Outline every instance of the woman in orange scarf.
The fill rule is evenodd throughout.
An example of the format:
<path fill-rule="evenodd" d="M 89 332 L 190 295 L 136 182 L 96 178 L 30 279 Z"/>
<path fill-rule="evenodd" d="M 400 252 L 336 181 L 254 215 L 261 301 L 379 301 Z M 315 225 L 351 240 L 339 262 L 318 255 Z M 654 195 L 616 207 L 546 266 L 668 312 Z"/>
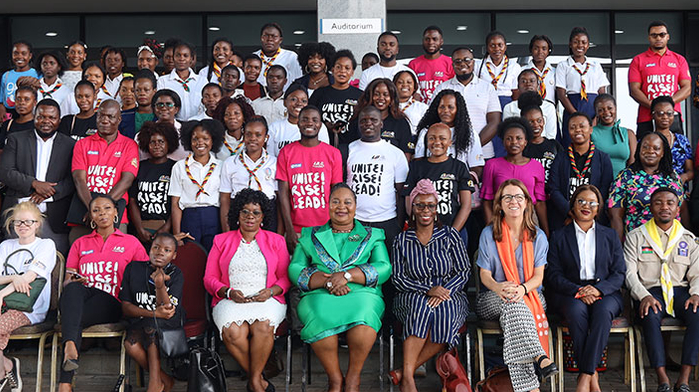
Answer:
<path fill-rule="evenodd" d="M 494 197 L 492 222 L 481 233 L 477 264 L 480 268 L 481 290 L 477 299 L 476 313 L 481 320 L 498 320 L 504 333 L 503 358 L 509 370 L 514 392 L 539 391 L 538 373 L 543 379 L 553 376 L 559 371 L 548 355 L 549 327 L 545 312 L 545 300 L 539 291 L 543 280 L 548 244 L 545 234 L 535 226 L 533 218 L 534 210 L 532 200 L 524 184 L 515 178 L 502 183 Z"/>

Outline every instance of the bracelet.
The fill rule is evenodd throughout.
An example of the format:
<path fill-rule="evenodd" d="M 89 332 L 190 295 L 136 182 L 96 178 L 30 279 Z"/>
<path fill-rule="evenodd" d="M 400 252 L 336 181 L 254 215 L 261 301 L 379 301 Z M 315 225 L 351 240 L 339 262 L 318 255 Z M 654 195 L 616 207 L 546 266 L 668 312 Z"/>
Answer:
<path fill-rule="evenodd" d="M 523 287 L 525 292 L 524 291 L 524 295 L 527 295 L 528 293 L 527 286 L 526 288 L 525 284 L 524 285 L 523 283 L 519 285 Z"/>
<path fill-rule="evenodd" d="M 229 288 L 226 289 L 225 297 L 226 299 L 230 299 L 230 293 L 231 289 Z"/>

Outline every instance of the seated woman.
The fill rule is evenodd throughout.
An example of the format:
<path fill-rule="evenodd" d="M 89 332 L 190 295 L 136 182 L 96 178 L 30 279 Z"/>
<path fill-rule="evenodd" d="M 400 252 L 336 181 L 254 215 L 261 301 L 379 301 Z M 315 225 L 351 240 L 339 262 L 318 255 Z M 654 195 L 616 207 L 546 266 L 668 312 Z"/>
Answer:
<path fill-rule="evenodd" d="M 275 391 L 274 386 L 261 375 L 274 344 L 274 332 L 286 316 L 285 294 L 291 286 L 288 277 L 289 256 L 284 237 L 261 228 L 270 225 L 272 205 L 263 192 L 247 188 L 237 193 L 232 201 L 228 219 L 231 230 L 215 237 L 208 258 L 204 280 L 205 286 L 212 296 L 213 318 L 228 351 L 248 374 L 248 391 Z"/>
<path fill-rule="evenodd" d="M 599 377 L 596 368 L 608 339 L 613 318 L 619 315 L 623 308 L 623 302 L 620 289 L 624 281 L 626 268 L 622 246 L 614 230 L 595 223 L 603 205 L 602 195 L 594 185 L 581 185 L 571 197 L 570 208 L 573 222 L 552 234 L 548 256 L 548 266 L 546 287 L 549 303 L 566 321 L 573 341 L 574 353 L 580 371 L 576 392 L 600 392 Z"/>
<path fill-rule="evenodd" d="M 5 297 L 14 292 L 29 293 L 30 288 L 29 284 L 38 278 L 46 278 L 46 283 L 33 306 L 33 312 L 29 313 L 13 309 L 6 309 L 0 316 L 0 391 L 8 384 L 14 390 L 22 390 L 22 383 L 19 367 L 19 358 L 5 357 L 3 351 L 7 346 L 12 331 L 22 326 L 44 322 L 50 305 L 51 295 L 51 275 L 56 262 L 56 250 L 54 242 L 50 239 L 42 239 L 37 237 L 45 218 L 34 203 L 27 201 L 18 204 L 8 210 L 4 227 L 7 233 L 14 232 L 18 238 L 7 239 L 0 244 L 0 261 L 8 263 L 1 272 L 0 279 L 0 284 L 7 285 L 4 289 L 0 290 L 0 303 L 4 303 Z M 31 254 L 30 258 L 26 252 L 19 252 L 13 258 L 13 253 L 20 250 L 28 250 Z"/>
<path fill-rule="evenodd" d="M 464 288 L 468 281 L 470 266 L 465 246 L 458 231 L 450 226 L 443 226 L 437 217 L 438 193 L 430 180 L 422 179 L 411 192 L 408 213 L 410 217 L 408 230 L 399 234 L 395 239 L 392 253 L 393 271 L 392 280 L 397 291 L 393 311 L 403 325 L 403 368 L 388 374 L 395 385 L 401 380 L 401 391 L 417 391 L 414 379 L 415 369 L 447 347 L 457 345 L 459 338 L 458 331 L 466 319 L 468 312 L 468 302 Z"/>
<path fill-rule="evenodd" d="M 127 265 L 123 277 L 119 298 L 122 302 L 122 312 L 129 322 L 125 344 L 126 352 L 143 368 L 149 370 L 149 384 L 146 392 L 170 391 L 174 383 L 173 379 L 161 369 L 159 348 L 156 332 L 158 327 L 162 330 L 172 330 L 182 328 L 184 315 L 183 307 L 178 304 L 183 294 L 184 277 L 181 270 L 171 262 L 176 256 L 177 244 L 178 240 L 170 233 L 160 233 L 155 236 L 150 251 L 150 261 L 135 261 Z M 156 327 L 155 318 L 158 318 Z"/>
<path fill-rule="evenodd" d="M 114 227 L 118 216 L 116 202 L 107 195 L 98 195 L 90 201 L 88 211 L 91 221 L 90 226 L 94 229 L 92 233 L 79 238 L 73 243 L 66 261 L 66 273 L 63 292 L 60 301 L 62 342 L 64 347 L 64 356 L 59 382 L 59 392 L 73 391 L 71 384 L 74 372 L 78 367 L 78 356 L 83 328 L 97 324 L 118 322 L 122 315 L 121 305 L 118 299 L 122 279 L 125 268 L 132 261 L 141 261 L 150 259 L 144 248 L 136 237 L 123 233 Z"/>
<path fill-rule="evenodd" d="M 391 273 L 391 265 L 385 245 L 383 229 L 365 228 L 355 218 L 356 196 L 345 183 L 337 183 L 330 193 L 329 209 L 330 221 L 322 226 L 304 228 L 289 267 L 289 279 L 302 291 L 297 314 L 304 325 L 300 337 L 311 345 L 328 375 L 328 392 L 355 392 L 360 390 L 360 373 L 379 331 L 385 307 L 381 292 L 381 285 L 388 280 Z M 338 360 L 338 334 L 346 332 L 350 356 L 349 367 L 344 379 Z"/>
<path fill-rule="evenodd" d="M 547 355 L 549 351 L 549 327 L 545 312 L 545 300 L 540 291 L 544 273 L 548 244 L 545 234 L 535 226 L 533 216 L 533 203 L 525 185 L 520 180 L 510 179 L 501 184 L 494 197 L 492 223 L 483 230 L 480 238 L 477 264 L 480 268 L 481 290 L 477 298 L 476 312 L 479 319 L 499 321 L 501 328 L 504 332 L 503 359 L 508 368 L 514 392 L 539 391 L 539 381 L 535 372 L 535 364 L 543 379 L 553 376 L 559 371 Z"/>

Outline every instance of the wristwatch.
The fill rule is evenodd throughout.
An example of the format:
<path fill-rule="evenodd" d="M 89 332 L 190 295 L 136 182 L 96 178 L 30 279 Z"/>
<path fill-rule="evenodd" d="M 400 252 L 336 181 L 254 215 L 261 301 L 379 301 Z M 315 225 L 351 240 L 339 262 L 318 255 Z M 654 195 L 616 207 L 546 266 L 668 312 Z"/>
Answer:
<path fill-rule="evenodd" d="M 343 275 L 343 276 L 349 284 L 349 281 L 350 283 L 352 277 L 351 273 L 350 273 L 347 271 L 345 271 Z"/>

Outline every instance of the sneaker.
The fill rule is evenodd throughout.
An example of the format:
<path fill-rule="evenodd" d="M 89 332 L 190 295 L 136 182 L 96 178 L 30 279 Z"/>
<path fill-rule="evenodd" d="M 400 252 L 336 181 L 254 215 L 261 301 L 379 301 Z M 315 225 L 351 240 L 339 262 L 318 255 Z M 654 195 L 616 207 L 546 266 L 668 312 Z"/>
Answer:
<path fill-rule="evenodd" d="M 663 384 L 659 384 L 657 388 L 657 392 L 671 392 L 671 390 L 670 385 L 666 383 L 661 383 Z"/>
<path fill-rule="evenodd" d="M 675 385 L 674 388 L 674 392 L 691 392 L 689 386 L 686 384 L 681 384 L 679 385 Z"/>
<path fill-rule="evenodd" d="M 6 377 L 0 380 L 0 392 L 4 389 L 7 384 L 8 386 L 9 381 L 7 377 L 6 375 Z"/>
<path fill-rule="evenodd" d="M 9 382 L 11 388 L 11 392 L 21 392 L 23 384 L 22 382 L 20 370 L 20 362 L 18 358 L 14 357 L 8 357 L 13 365 L 11 371 L 7 373 L 6 377 Z"/>

